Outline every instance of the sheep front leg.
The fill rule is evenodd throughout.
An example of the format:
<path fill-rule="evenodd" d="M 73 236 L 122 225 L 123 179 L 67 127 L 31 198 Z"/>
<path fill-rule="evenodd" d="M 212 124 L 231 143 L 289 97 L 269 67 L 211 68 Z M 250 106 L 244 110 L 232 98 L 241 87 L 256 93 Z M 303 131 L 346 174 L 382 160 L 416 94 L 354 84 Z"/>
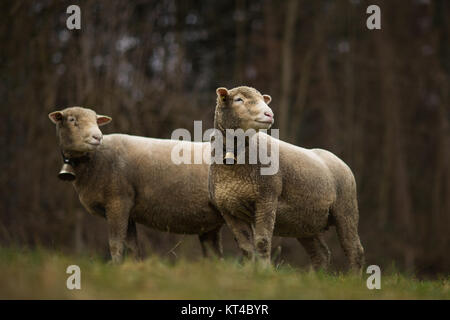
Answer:
<path fill-rule="evenodd" d="M 220 259 L 223 255 L 223 250 L 221 240 L 221 225 L 220 227 L 199 235 L 199 237 L 201 244 L 203 255 L 205 258 L 213 256 Z"/>
<path fill-rule="evenodd" d="M 112 258 L 112 262 L 115 264 L 122 262 L 123 258 L 123 252 L 127 234 L 129 218 L 129 214 L 130 206 L 122 200 L 116 200 L 110 202 L 106 209 L 106 216 L 108 224 L 110 253 Z"/>
<path fill-rule="evenodd" d="M 222 215 L 227 225 L 233 233 L 235 239 L 245 258 L 251 261 L 254 261 L 254 255 L 253 234 L 253 230 L 251 224 L 234 216 L 227 213 Z"/>
<path fill-rule="evenodd" d="M 304 238 L 298 238 L 298 240 L 302 245 L 309 256 L 311 260 L 313 268 L 316 270 L 327 270 L 330 264 L 331 255 L 330 251 L 328 247 L 324 241 L 322 233 L 312 237 Z"/>
<path fill-rule="evenodd" d="M 254 242 L 256 251 L 256 255 L 258 262 L 262 264 L 262 266 L 267 267 L 271 265 L 271 250 L 273 233 L 275 221 L 277 204 L 276 199 L 271 201 L 263 201 L 255 203 L 255 217 L 254 238 Z"/>

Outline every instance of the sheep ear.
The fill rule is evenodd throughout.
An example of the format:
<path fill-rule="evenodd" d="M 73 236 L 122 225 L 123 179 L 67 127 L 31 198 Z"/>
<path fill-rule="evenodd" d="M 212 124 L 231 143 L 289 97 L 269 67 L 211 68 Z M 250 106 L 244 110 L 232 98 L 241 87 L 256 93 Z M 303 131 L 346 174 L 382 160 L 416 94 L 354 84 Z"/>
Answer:
<path fill-rule="evenodd" d="M 271 103 L 270 102 L 272 101 L 272 99 L 270 95 L 264 94 L 263 97 L 264 100 L 267 105 Z"/>
<path fill-rule="evenodd" d="M 57 124 L 59 122 L 63 119 L 63 113 L 60 111 L 53 111 L 55 112 L 51 112 L 48 116 L 51 121 L 55 124 Z"/>
<path fill-rule="evenodd" d="M 225 100 L 227 97 L 229 93 L 227 89 L 223 87 L 220 87 L 216 89 L 216 92 L 217 94 L 220 99 L 220 101 L 225 101 Z"/>
<path fill-rule="evenodd" d="M 101 115 L 97 115 L 97 124 L 100 126 L 105 125 L 112 121 L 112 118 L 107 116 Z"/>

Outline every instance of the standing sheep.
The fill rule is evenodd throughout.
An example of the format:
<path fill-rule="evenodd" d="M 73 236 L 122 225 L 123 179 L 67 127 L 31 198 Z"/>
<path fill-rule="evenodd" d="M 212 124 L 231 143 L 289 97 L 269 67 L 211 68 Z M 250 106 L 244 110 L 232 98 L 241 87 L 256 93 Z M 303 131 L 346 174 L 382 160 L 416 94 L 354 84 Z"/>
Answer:
<path fill-rule="evenodd" d="M 119 134 L 102 135 L 99 126 L 109 123 L 111 118 L 95 114 L 94 110 L 78 107 L 73 107 L 50 113 L 49 118 L 56 126 L 59 143 L 63 156 L 74 168 L 76 179 L 73 184 L 81 202 L 88 212 L 105 217 L 108 223 L 110 252 L 114 263 L 122 261 L 124 243 L 135 257 L 139 255 L 137 241 L 136 222 L 164 231 L 187 234 L 199 234 L 204 255 L 214 254 L 218 256 L 222 255 L 220 232 L 223 220 L 219 212 L 209 203 L 207 186 L 208 170 L 207 164 L 197 165 L 176 165 L 171 160 L 171 150 L 176 144 L 190 142 L 148 138 Z M 203 143 L 201 148 L 209 148 L 209 143 Z"/>
<path fill-rule="evenodd" d="M 349 167 L 332 153 L 321 149 L 308 150 L 276 139 L 258 130 L 270 128 L 273 123 L 273 112 L 268 106 L 271 100 L 270 96 L 261 94 L 255 89 L 248 87 L 239 87 L 232 89 L 218 88 L 214 126 L 225 138 L 227 129 L 253 129 L 257 131 L 248 139 L 242 152 L 249 153 L 249 146 L 253 143 L 268 153 L 279 150 L 279 171 L 272 175 L 261 175 L 260 171 L 264 166 L 261 162 L 229 165 L 214 163 L 210 165 L 209 182 L 210 198 L 223 215 L 225 221 L 232 231 L 240 248 L 246 256 L 252 260 L 256 258 L 266 265 L 270 264 L 270 258 L 272 235 L 287 237 L 296 237 L 304 247 L 316 269 L 328 267 L 330 260 L 330 252 L 323 240 L 322 234 L 330 225 L 335 225 L 340 242 L 353 270 L 360 271 L 364 262 L 364 252 L 358 234 L 358 211 L 355 179 Z M 228 150 L 225 145 L 213 147 Z"/>

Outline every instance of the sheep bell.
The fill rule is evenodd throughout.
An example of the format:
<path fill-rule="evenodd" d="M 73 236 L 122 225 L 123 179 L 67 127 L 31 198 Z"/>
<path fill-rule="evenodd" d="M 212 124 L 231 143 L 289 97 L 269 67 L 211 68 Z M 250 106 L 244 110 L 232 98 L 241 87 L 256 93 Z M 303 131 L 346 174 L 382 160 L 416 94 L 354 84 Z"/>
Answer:
<path fill-rule="evenodd" d="M 225 164 L 234 164 L 237 160 L 233 152 L 226 152 L 224 159 L 225 160 Z"/>
<path fill-rule="evenodd" d="M 65 162 L 62 167 L 59 173 L 58 174 L 58 178 L 64 181 L 74 181 L 76 177 L 73 167 L 67 162 Z"/>

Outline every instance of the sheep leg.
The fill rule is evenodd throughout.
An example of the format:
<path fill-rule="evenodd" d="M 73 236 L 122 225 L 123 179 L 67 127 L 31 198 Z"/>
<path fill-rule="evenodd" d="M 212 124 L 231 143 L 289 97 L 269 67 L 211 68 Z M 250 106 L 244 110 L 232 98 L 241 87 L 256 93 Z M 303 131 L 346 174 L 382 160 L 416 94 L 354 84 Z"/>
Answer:
<path fill-rule="evenodd" d="M 340 221 L 339 223 L 337 219 L 336 226 L 337 234 L 344 252 L 349 260 L 350 268 L 353 272 L 358 273 L 362 273 L 362 268 L 364 264 L 364 250 L 361 244 L 359 236 L 357 232 L 357 227 L 353 224 L 349 224 L 345 222 Z"/>
<path fill-rule="evenodd" d="M 203 255 L 205 258 L 213 256 L 213 257 L 222 258 L 223 254 L 223 250 L 221 240 L 221 227 L 210 231 L 199 235 L 199 239 L 201 244 Z"/>
<path fill-rule="evenodd" d="M 128 226 L 126 238 L 126 247 L 127 247 L 129 251 L 131 256 L 136 260 L 140 260 L 141 258 L 138 242 L 137 234 L 137 230 L 135 221 L 129 219 L 128 224 Z"/>
<path fill-rule="evenodd" d="M 350 268 L 353 272 L 359 274 L 362 272 L 362 268 L 364 264 L 364 250 L 361 244 L 357 229 L 358 229 L 358 220 L 359 216 L 355 199 L 350 207 L 340 206 L 342 207 L 337 206 L 332 212 L 335 222 L 337 234 L 342 247 L 345 254 L 349 260 Z"/>
<path fill-rule="evenodd" d="M 322 234 L 320 234 L 313 237 L 305 238 L 298 238 L 298 240 L 304 248 L 311 260 L 313 266 L 315 270 L 324 269 L 322 270 L 327 270 L 330 264 L 330 260 L 331 256 L 330 252 L 325 242 L 324 242 Z"/>
<path fill-rule="evenodd" d="M 235 217 L 230 214 L 223 214 L 223 217 L 227 225 L 233 233 L 235 239 L 245 258 L 251 261 L 254 261 L 254 255 L 253 234 L 253 230 L 251 224 L 243 220 L 239 219 Z"/>
<path fill-rule="evenodd" d="M 106 216 L 108 224 L 110 253 L 112 258 L 112 262 L 115 264 L 122 262 L 123 258 L 124 245 L 127 235 L 129 215 L 129 211 L 131 206 L 126 204 L 122 199 L 118 199 L 110 202 L 106 208 Z"/>
<path fill-rule="evenodd" d="M 258 261 L 262 263 L 263 266 L 271 266 L 271 254 L 272 240 L 276 214 L 277 200 L 274 201 L 266 201 L 255 204 L 255 212 L 254 235 L 254 242 L 256 250 L 256 256 Z"/>

